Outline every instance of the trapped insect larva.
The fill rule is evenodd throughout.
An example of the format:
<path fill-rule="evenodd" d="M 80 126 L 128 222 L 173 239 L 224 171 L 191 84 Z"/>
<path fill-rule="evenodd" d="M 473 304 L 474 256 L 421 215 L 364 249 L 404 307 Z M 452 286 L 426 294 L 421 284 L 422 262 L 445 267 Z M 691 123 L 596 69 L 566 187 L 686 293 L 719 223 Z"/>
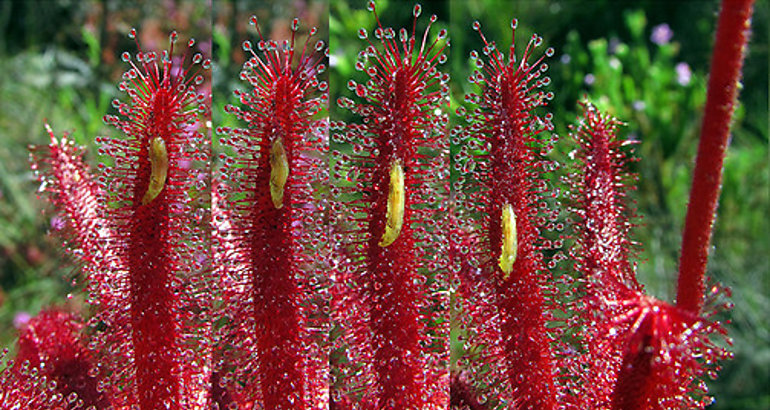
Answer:
<path fill-rule="evenodd" d="M 385 231 L 378 245 L 382 247 L 386 247 L 393 243 L 398 237 L 402 229 L 404 212 L 405 200 L 404 173 L 400 161 L 396 160 L 393 164 L 390 171 L 390 180 L 387 207 L 386 222 Z"/>
<path fill-rule="evenodd" d="M 504 274 L 503 279 L 508 280 L 517 256 L 517 249 L 518 245 L 517 240 L 516 217 L 513 208 L 511 204 L 506 204 L 502 211 L 501 222 L 502 228 L 501 253 L 499 261 L 499 265 Z"/>
<path fill-rule="evenodd" d="M 165 142 L 161 137 L 156 137 L 151 140 L 148 149 L 149 158 L 151 166 L 151 172 L 149 184 L 147 190 L 142 199 L 142 204 L 146 205 L 156 198 L 164 188 L 167 176 L 168 168 L 168 156 Z"/>
<path fill-rule="evenodd" d="M 270 163 L 271 167 L 270 180 L 270 190 L 272 202 L 277 210 L 283 207 L 284 188 L 289 174 L 289 166 L 285 150 L 281 138 L 276 138 L 271 146 L 270 155 Z"/>

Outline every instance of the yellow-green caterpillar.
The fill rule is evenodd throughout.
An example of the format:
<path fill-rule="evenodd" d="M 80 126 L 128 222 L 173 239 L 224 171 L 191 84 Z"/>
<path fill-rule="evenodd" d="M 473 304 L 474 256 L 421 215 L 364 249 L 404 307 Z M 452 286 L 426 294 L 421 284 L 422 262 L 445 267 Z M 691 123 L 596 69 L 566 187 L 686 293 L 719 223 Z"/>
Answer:
<path fill-rule="evenodd" d="M 392 165 L 390 172 L 390 180 L 387 207 L 386 222 L 385 231 L 378 245 L 382 247 L 390 246 L 398 237 L 402 229 L 405 203 L 404 173 L 400 161 L 396 160 Z"/>
<path fill-rule="evenodd" d="M 504 274 L 503 279 L 508 280 L 517 256 L 517 246 L 518 248 L 517 238 L 516 217 L 513 208 L 511 204 L 506 204 L 502 211 L 501 222 L 502 228 L 501 249 L 501 253 L 499 261 L 499 265 Z"/>
<path fill-rule="evenodd" d="M 168 167 L 168 156 L 165 142 L 161 137 L 156 137 L 151 140 L 148 149 L 148 153 L 151 166 L 151 171 L 149 184 L 147 190 L 142 199 L 142 204 L 146 205 L 156 198 L 164 188 L 167 177 Z"/>
<path fill-rule="evenodd" d="M 270 163 L 271 167 L 270 180 L 270 190 L 272 202 L 277 210 L 283 207 L 284 188 L 289 174 L 289 166 L 286 153 L 281 138 L 276 138 L 271 146 L 270 155 Z"/>

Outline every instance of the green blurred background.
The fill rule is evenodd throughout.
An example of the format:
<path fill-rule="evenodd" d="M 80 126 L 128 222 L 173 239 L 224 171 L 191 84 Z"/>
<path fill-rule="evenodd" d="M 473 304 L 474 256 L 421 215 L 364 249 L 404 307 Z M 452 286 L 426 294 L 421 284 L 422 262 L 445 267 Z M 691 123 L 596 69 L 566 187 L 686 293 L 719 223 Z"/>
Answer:
<path fill-rule="evenodd" d="M 355 97 L 345 86 L 348 78 L 364 79 L 352 66 L 364 43 L 355 33 L 360 26 L 372 33 L 373 20 L 363 1 L 245 1 L 0 0 L 0 165 L 0 346 L 11 346 L 16 334 L 12 322 L 51 304 L 82 312 L 77 270 L 63 258 L 60 242 L 48 234 L 53 214 L 37 196 L 38 185 L 29 169 L 27 145 L 47 143 L 42 123 L 46 117 L 58 135 L 67 130 L 77 142 L 91 147 L 90 160 L 97 161 L 93 140 L 98 135 L 116 135 L 116 131 L 102 124 L 103 114 L 114 113 L 109 101 L 123 97 L 115 85 L 126 66 L 119 58 L 121 51 L 135 52 L 134 44 L 126 35 L 131 26 L 138 28 L 144 48 L 166 48 L 168 32 L 176 28 L 182 41 L 195 36 L 198 50 L 213 58 L 213 125 L 238 125 L 222 113 L 225 103 L 232 102 L 231 89 L 241 86 L 237 76 L 242 60 L 241 41 L 256 37 L 247 22 L 250 15 L 257 14 L 266 33 L 278 32 L 283 24 L 274 20 L 299 15 L 303 25 L 318 25 L 324 38 L 326 12 L 330 13 L 330 112 L 334 119 L 347 119 L 348 113 L 335 105 L 337 96 Z M 566 137 L 566 126 L 578 116 L 577 101 L 584 95 L 625 122 L 624 136 L 641 141 L 636 150 L 639 188 L 634 194 L 643 222 L 634 235 L 643 246 L 638 274 L 650 293 L 669 301 L 673 299 L 679 246 L 703 104 L 718 1 L 634 1 L 458 0 L 454 1 L 422 1 L 424 21 L 433 13 L 439 16 L 435 31 L 448 26 L 452 43 L 449 62 L 443 68 L 452 74 L 452 111 L 471 88 L 466 79 L 470 73 L 469 50 L 483 48 L 477 34 L 470 28 L 474 19 L 481 21 L 485 35 L 505 48 L 510 40 L 510 18 L 519 18 L 516 42 L 522 48 L 534 31 L 557 53 L 548 61 L 555 99 L 550 104 L 557 133 Z M 732 141 L 726 160 L 723 192 L 715 230 L 709 275 L 732 289 L 734 308 L 727 316 L 736 359 L 726 362 L 718 380 L 709 384 L 717 400 L 712 409 L 770 409 L 770 281 L 768 255 L 770 249 L 768 144 L 768 1 L 758 0 Z M 378 0 L 377 7 L 385 25 L 410 26 L 412 2 Z M 554 155 L 557 160 L 563 153 L 558 146 Z"/>

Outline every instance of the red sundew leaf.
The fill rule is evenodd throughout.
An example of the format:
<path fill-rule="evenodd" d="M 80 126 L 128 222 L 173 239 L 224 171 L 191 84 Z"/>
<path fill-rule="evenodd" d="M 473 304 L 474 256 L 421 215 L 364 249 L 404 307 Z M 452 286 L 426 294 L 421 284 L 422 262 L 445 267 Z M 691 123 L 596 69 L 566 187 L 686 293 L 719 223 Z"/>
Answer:
<path fill-rule="evenodd" d="M 3 387 L 0 400 L 4 408 L 54 408 L 70 409 L 90 407 L 104 408 L 110 405 L 104 392 L 97 387 L 98 381 L 93 372 L 95 364 L 90 353 L 81 341 L 81 332 L 83 325 L 80 320 L 71 314 L 52 309 L 42 312 L 28 322 L 21 330 L 17 344 L 17 356 L 8 373 L 9 378 L 0 377 L 0 383 Z"/>
<path fill-rule="evenodd" d="M 480 31 L 480 22 L 473 23 L 473 29 L 479 32 L 485 45 L 482 57 L 475 50 L 470 54 L 477 68 L 470 79 L 481 88 L 479 94 L 466 95 L 466 101 L 479 107 L 469 112 L 463 107 L 457 110 L 469 125 L 452 130 L 452 143 L 460 148 L 453 158 L 453 169 L 458 175 L 457 215 L 459 224 L 455 260 L 460 299 L 459 322 L 470 328 L 467 357 L 472 383 L 494 408 L 513 406 L 547 409 L 556 407 L 555 372 L 550 345 L 553 341 L 546 327 L 551 306 L 544 293 L 550 277 L 542 251 L 553 246 L 543 236 L 543 231 L 552 227 L 559 210 L 550 210 L 546 201 L 549 194 L 544 174 L 556 166 L 544 157 L 553 144 L 551 114 L 539 115 L 538 111 L 553 97 L 553 93 L 540 90 L 551 82 L 543 75 L 547 68 L 545 56 L 533 57 L 535 50 L 543 41 L 535 34 L 520 57 L 513 46 L 515 19 L 508 57 L 499 51 L 493 41 L 488 41 Z M 471 347 L 479 347 L 478 353 L 470 353 Z M 548 49 L 545 54 L 550 57 L 554 50 Z"/>
<path fill-rule="evenodd" d="M 105 383 L 117 392 L 111 404 L 116 407 L 138 405 L 144 408 L 167 406 L 175 408 L 201 404 L 207 387 L 205 342 L 198 344 L 200 333 L 198 321 L 209 298 L 201 295 L 204 283 L 193 279 L 207 261 L 203 253 L 207 236 L 201 225 L 200 216 L 206 212 L 197 201 L 206 198 L 198 193 L 205 192 L 208 168 L 199 170 L 196 165 L 207 162 L 209 148 L 203 134 L 199 130 L 205 122 L 207 96 L 198 90 L 211 63 L 200 54 L 188 55 L 195 41 L 188 41 L 188 50 L 179 61 L 173 53 L 177 35 L 175 31 L 170 35 L 171 49 L 160 54 L 139 50 L 134 58 L 126 51 L 122 58 L 131 65 L 119 86 L 129 97 L 128 102 L 113 101 L 120 116 L 105 115 L 105 122 L 113 125 L 126 135 L 122 138 L 102 138 L 102 152 L 114 159 L 116 165 L 107 168 L 101 181 L 103 218 L 110 233 L 104 240 L 107 274 L 90 278 L 92 298 L 98 299 L 99 309 L 90 324 L 99 330 L 91 344 L 98 347 L 107 372 Z"/>
<path fill-rule="evenodd" d="M 625 301 L 635 299 L 642 289 L 635 277 L 635 268 L 630 259 L 635 254 L 634 245 L 630 239 L 631 219 L 635 217 L 634 209 L 628 206 L 627 191 L 633 188 L 635 177 L 625 169 L 629 158 L 623 147 L 630 143 L 617 137 L 617 127 L 623 124 L 613 117 L 601 113 L 591 104 L 583 103 L 583 117 L 571 134 L 578 147 L 569 155 L 573 160 L 566 183 L 570 190 L 571 207 L 575 244 L 570 253 L 574 259 L 577 272 L 576 296 L 567 301 L 569 315 L 575 316 L 570 321 L 577 347 L 566 343 L 562 348 L 562 390 L 564 401 L 579 408 L 608 408 L 622 357 L 622 349 L 629 324 L 615 323 L 613 319 L 626 313 Z"/>
<path fill-rule="evenodd" d="M 215 253 L 225 266 L 217 269 L 229 320 L 222 333 L 223 342 L 232 347 L 232 354 L 224 354 L 221 360 L 223 386 L 243 403 L 255 403 L 267 408 L 318 408 L 328 406 L 328 361 L 324 330 L 329 327 L 325 316 L 326 204 L 321 187 L 328 183 L 327 149 L 328 121 L 314 119 L 328 100 L 326 83 L 319 80 L 318 75 L 323 72 L 328 51 L 323 41 L 312 40 L 316 29 L 312 27 L 300 53 L 295 48 L 295 38 L 298 34 L 299 22 L 296 18 L 291 24 L 292 36 L 288 41 L 266 40 L 257 26 L 260 39 L 255 48 L 250 41 L 244 42 L 243 49 L 251 55 L 244 65 L 240 77 L 251 86 L 249 93 L 236 91 L 242 106 L 229 106 L 225 109 L 246 123 L 245 129 L 218 129 L 229 137 L 223 142 L 239 156 L 225 159 L 214 217 Z M 256 16 L 250 22 L 256 26 Z"/>
<path fill-rule="evenodd" d="M 62 235 L 69 243 L 70 251 L 79 250 L 79 252 L 71 252 L 78 262 L 86 269 L 102 263 L 104 256 L 104 248 L 101 241 L 108 236 L 104 228 L 105 222 L 100 218 L 103 212 L 99 198 L 102 194 L 99 186 L 92 176 L 88 166 L 83 159 L 84 149 L 76 146 L 66 135 L 58 140 L 49 125 L 44 124 L 51 140 L 47 147 L 35 147 L 32 153 L 32 167 L 41 184 L 41 190 L 50 194 L 50 199 L 60 213 L 59 217 L 64 225 Z"/>
<path fill-rule="evenodd" d="M 449 76 L 437 68 L 446 61 L 444 50 L 449 44 L 444 28 L 433 37 L 431 27 L 438 17 L 432 16 L 424 34 L 416 33 L 416 26 L 421 7 L 415 6 L 412 30 L 382 27 L 373 1 L 368 6 L 377 23 L 372 40 L 363 28 L 358 35 L 368 43 L 355 67 L 369 76 L 365 84 L 348 81 L 348 87 L 357 95 L 360 104 L 342 96 L 337 103 L 362 118 L 363 124 L 332 123 L 332 130 L 345 132 L 334 136 L 341 149 L 334 151 L 332 193 L 336 198 L 332 211 L 337 217 L 332 234 L 335 256 L 332 314 L 335 324 L 333 367 L 336 372 L 332 395 L 336 407 L 348 408 L 354 403 L 361 408 L 446 408 L 448 404 L 447 340 L 448 332 L 446 285 L 447 277 L 445 225 L 448 170 L 447 164 L 446 113 Z"/>

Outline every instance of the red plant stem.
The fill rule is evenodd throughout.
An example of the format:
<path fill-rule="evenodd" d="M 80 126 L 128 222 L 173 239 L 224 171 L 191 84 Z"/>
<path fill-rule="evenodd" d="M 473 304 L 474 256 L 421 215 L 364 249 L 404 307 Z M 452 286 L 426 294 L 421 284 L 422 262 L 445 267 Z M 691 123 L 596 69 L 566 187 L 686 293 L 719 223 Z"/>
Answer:
<path fill-rule="evenodd" d="M 707 264 L 712 228 L 721 187 L 723 162 L 728 141 L 731 119 L 736 106 L 738 86 L 741 72 L 745 48 L 747 44 L 753 0 L 723 0 L 718 24 L 701 135 L 683 236 L 678 284 L 677 305 L 681 308 L 697 314 L 702 309 L 705 288 L 704 277 Z"/>
<path fill-rule="evenodd" d="M 250 217 L 251 229 L 249 252 L 249 265 L 252 271 L 254 313 L 257 326 L 257 343 L 263 368 L 260 374 L 265 408 L 303 408 L 304 377 L 301 372 L 302 353 L 297 347 L 301 345 L 297 301 L 300 295 L 294 276 L 298 270 L 297 263 L 293 255 L 294 241 L 290 227 L 293 221 L 292 200 L 293 189 L 287 188 L 284 192 L 283 200 L 286 205 L 279 209 L 275 208 L 271 199 L 269 183 L 271 168 L 269 155 L 262 155 L 255 171 L 256 188 L 259 192 L 255 197 L 254 211 Z M 297 134 L 296 124 L 298 120 L 292 109 L 297 106 L 303 94 L 292 91 L 294 77 L 281 76 L 275 86 L 275 109 L 272 127 L 265 127 L 266 132 L 272 128 L 278 136 L 286 136 L 284 142 L 288 156 L 295 151 L 292 145 Z M 261 143 L 261 152 L 269 153 L 272 138 L 264 137 Z M 293 158 L 288 157 L 289 164 L 294 164 Z M 287 185 L 292 186 L 291 177 Z"/>
<path fill-rule="evenodd" d="M 172 287 L 173 271 L 169 253 L 169 213 L 166 188 L 154 200 L 143 206 L 141 202 L 149 184 L 150 176 L 150 163 L 146 155 L 139 155 L 137 181 L 134 190 L 134 211 L 131 215 L 129 228 L 128 255 L 130 271 L 132 341 L 134 346 L 139 398 L 141 409 L 148 409 L 163 403 L 176 403 L 179 381 L 175 371 L 176 363 L 176 313 L 172 310 L 178 303 Z M 162 131 L 170 116 L 166 106 L 167 90 L 159 88 L 155 102 L 154 112 L 159 120 L 150 126 L 147 135 L 143 140 L 140 152 L 148 152 L 148 145 L 153 135 L 165 135 Z"/>

